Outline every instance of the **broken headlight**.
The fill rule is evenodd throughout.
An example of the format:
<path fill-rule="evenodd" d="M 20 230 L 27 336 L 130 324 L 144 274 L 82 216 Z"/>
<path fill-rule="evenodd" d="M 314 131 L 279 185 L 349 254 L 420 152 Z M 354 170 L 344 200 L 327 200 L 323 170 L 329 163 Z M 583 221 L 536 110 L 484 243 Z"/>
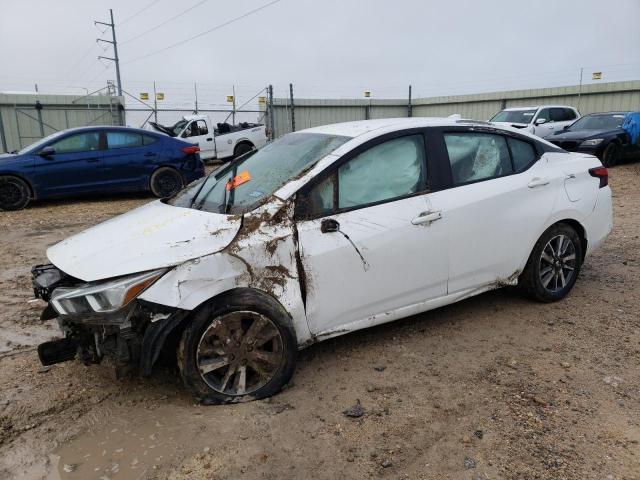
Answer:
<path fill-rule="evenodd" d="M 98 283 L 90 283 L 75 287 L 59 287 L 53 291 L 50 302 L 55 310 L 62 315 L 75 315 L 97 313 L 110 313 L 118 310 L 126 305 L 162 276 L 167 271 L 163 269 L 154 271 L 122 277 Z"/>

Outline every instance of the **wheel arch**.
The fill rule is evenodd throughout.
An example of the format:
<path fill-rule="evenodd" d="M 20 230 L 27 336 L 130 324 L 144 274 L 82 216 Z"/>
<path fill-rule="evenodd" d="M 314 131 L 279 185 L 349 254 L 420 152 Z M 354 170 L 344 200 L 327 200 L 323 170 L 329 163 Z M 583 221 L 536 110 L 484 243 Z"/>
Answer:
<path fill-rule="evenodd" d="M 149 191 L 152 191 L 151 186 L 151 181 L 155 173 L 161 169 L 170 169 L 176 172 L 180 177 L 182 181 L 183 185 L 186 185 L 186 180 L 184 176 L 180 171 L 180 170 L 173 165 L 169 164 L 159 164 L 155 166 L 155 167 L 149 175 L 148 177 L 147 186 Z"/>
<path fill-rule="evenodd" d="M 28 178 L 23 175 L 12 172 L 0 172 L 0 177 L 13 177 L 25 182 L 30 192 L 31 200 L 37 200 L 37 195 L 32 183 Z"/>
<path fill-rule="evenodd" d="M 212 297 L 205 300 L 192 310 L 188 311 L 179 311 L 172 317 L 163 322 L 151 324 L 145 332 L 140 361 L 141 374 L 145 376 L 151 375 L 153 367 L 163 351 L 168 348 L 172 349 L 177 348 L 179 340 L 195 314 L 212 303 L 221 303 L 232 299 L 246 297 L 258 297 L 263 301 L 281 312 L 290 321 L 292 334 L 297 337 L 290 312 L 272 295 L 263 290 L 252 287 L 236 287 L 218 293 Z"/>
<path fill-rule="evenodd" d="M 237 141 L 234 147 L 234 157 L 236 154 L 236 152 L 238 148 L 242 145 L 247 145 L 250 147 L 255 148 L 255 144 L 247 138 L 244 138 Z"/>

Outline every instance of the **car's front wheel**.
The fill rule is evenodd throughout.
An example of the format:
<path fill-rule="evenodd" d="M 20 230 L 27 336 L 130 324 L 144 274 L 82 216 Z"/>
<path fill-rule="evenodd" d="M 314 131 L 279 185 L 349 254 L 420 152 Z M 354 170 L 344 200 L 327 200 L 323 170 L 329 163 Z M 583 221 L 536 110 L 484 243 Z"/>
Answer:
<path fill-rule="evenodd" d="M 289 380 L 294 370 L 297 347 L 295 334 L 288 316 L 274 301 L 249 291 L 211 302 L 198 310 L 193 316 L 191 323 L 183 333 L 178 353 L 178 363 L 183 381 L 188 390 L 201 402 L 213 404 L 241 402 L 268 397 L 278 392 Z"/>
<path fill-rule="evenodd" d="M 520 285 L 529 296 L 539 301 L 546 302 L 552 302 L 564 298 L 574 286 L 580 271 L 583 255 L 581 239 L 575 229 L 569 225 L 561 223 L 552 226 L 544 232 L 535 245 L 525 268 L 520 278 Z"/>
<path fill-rule="evenodd" d="M 154 172 L 150 180 L 150 187 L 153 194 L 159 198 L 167 198 L 178 192 L 183 186 L 183 180 L 179 172 L 169 167 L 161 167 Z"/>
<path fill-rule="evenodd" d="M 31 197 L 29 187 L 26 182 L 25 182 L 19 178 L 11 176 L 0 176 L 0 210 L 5 211 L 10 211 L 19 210 L 25 208 L 29 202 Z"/>

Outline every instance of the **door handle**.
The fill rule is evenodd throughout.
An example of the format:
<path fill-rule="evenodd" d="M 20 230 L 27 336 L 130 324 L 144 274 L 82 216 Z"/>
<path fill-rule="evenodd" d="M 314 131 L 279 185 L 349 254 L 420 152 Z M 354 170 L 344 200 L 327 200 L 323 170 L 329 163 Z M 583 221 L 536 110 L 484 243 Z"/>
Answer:
<path fill-rule="evenodd" d="M 92 158 L 87 158 L 86 161 L 89 162 L 97 162 L 99 161 L 98 157 L 90 157 Z"/>
<path fill-rule="evenodd" d="M 564 177 L 567 179 L 575 179 L 576 177 L 576 175 L 574 174 L 568 174 Z"/>
<path fill-rule="evenodd" d="M 211 141 L 214 139 L 210 138 L 207 138 L 206 141 Z"/>
<path fill-rule="evenodd" d="M 535 188 L 537 187 L 546 185 L 550 183 L 549 179 L 545 177 L 535 177 L 526 185 L 530 188 Z"/>
<path fill-rule="evenodd" d="M 440 211 L 428 212 L 430 211 L 426 211 L 421 213 L 418 217 L 412 219 L 411 223 L 415 225 L 426 224 L 430 225 L 433 222 L 438 220 L 442 218 L 442 212 Z"/>
<path fill-rule="evenodd" d="M 148 152 L 143 155 L 146 157 L 156 156 L 156 153 L 152 152 Z"/>

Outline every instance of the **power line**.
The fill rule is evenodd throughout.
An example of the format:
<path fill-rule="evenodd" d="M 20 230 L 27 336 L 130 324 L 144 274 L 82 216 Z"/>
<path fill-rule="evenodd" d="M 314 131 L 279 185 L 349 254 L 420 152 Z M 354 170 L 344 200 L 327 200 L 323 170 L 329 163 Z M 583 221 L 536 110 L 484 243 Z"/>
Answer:
<path fill-rule="evenodd" d="M 153 31 L 154 31 L 172 21 L 180 17 L 199 6 L 208 1 L 209 0 L 203 0 L 181 12 L 175 15 L 155 26 L 141 33 L 119 43 L 123 44 L 128 43 L 137 39 Z"/>
<path fill-rule="evenodd" d="M 122 63 L 130 63 L 153 56 L 165 51 L 182 45 L 202 36 L 224 27 L 230 24 L 240 20 L 268 7 L 281 1 L 282 0 L 275 0 L 249 11 L 244 14 L 229 20 L 221 24 L 215 26 L 205 31 L 181 41 L 150 53 Z"/>
<path fill-rule="evenodd" d="M 125 20 L 121 21 L 119 25 L 121 26 L 127 22 L 131 20 L 160 1 L 161 0 L 153 0 L 152 2 L 140 10 L 125 19 Z"/>

